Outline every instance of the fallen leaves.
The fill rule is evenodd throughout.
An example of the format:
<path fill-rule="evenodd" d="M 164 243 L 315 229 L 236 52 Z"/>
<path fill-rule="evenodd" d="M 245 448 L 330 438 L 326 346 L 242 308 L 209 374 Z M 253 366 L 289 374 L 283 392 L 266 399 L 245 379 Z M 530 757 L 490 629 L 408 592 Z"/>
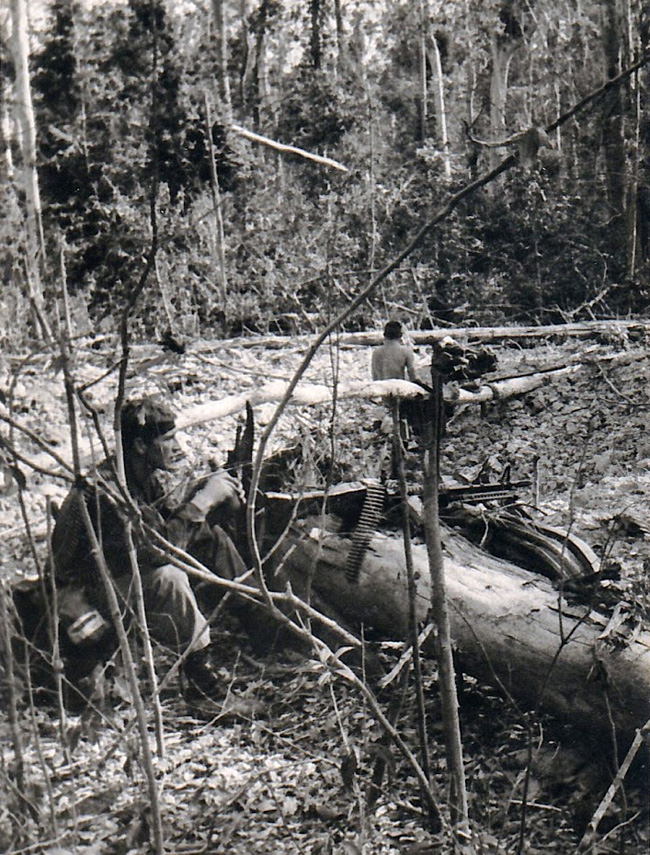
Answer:
<path fill-rule="evenodd" d="M 223 632 L 218 650 L 234 681 L 236 696 L 251 702 L 247 717 L 201 721 L 171 693 L 164 703 L 166 757 L 155 760 L 169 848 L 178 853 L 380 855 L 445 851 L 442 843 L 424 834 L 416 786 L 392 753 L 377 809 L 369 815 L 360 799 L 381 746 L 378 729 L 360 700 L 331 679 L 324 685 L 320 663 L 270 657 L 257 664 L 232 664 L 246 640 Z M 602 371 L 564 379 L 519 400 L 458 408 L 450 419 L 443 445 L 443 473 L 471 476 L 487 461 L 496 472 L 510 463 L 514 479 L 536 476 L 542 507 L 558 525 L 572 521 L 573 529 L 621 560 L 628 577 L 643 579 L 650 546 L 626 518 L 631 493 L 641 520 L 650 500 L 650 470 L 639 468 L 650 447 L 645 422 L 650 391 L 642 362 L 607 367 L 605 384 Z M 71 761 L 65 758 L 51 714 L 37 712 L 36 731 L 24 717 L 26 789 L 42 821 L 40 825 L 24 816 L 7 773 L 15 768 L 8 722 L 0 715 L 0 792 L 13 794 L 0 809 L 0 849 L 9 852 L 43 851 L 49 855 L 125 855 L 146 850 L 147 823 L 137 745 L 122 735 L 132 727 L 127 692 L 122 707 L 110 710 L 113 730 L 100 718 L 69 721 Z M 179 414 L 215 398 L 250 394 L 268 380 L 288 381 L 302 357 L 297 346 L 273 351 L 222 343 L 188 347 L 185 354 L 171 356 L 154 347 L 137 347 L 128 380 L 128 392 L 165 394 Z M 484 687 L 469 687 L 463 700 L 463 722 L 469 761 L 472 810 L 486 853 L 506 848 L 517 839 L 525 736 L 513 711 Z M 319 444 L 356 478 L 378 475 L 383 445 L 372 425 L 377 416 L 366 401 L 341 401 L 293 412 L 281 421 L 275 446 L 287 444 L 299 432 L 312 442 L 313 472 L 318 474 Z M 48 499 L 61 499 L 67 483 L 20 466 L 25 482 L 13 472 L 14 461 L 3 458 L 0 474 L 0 560 L 3 576 L 34 572 L 18 496 L 19 487 L 40 560 L 46 555 L 45 511 Z M 58 365 L 42 357 L 0 373 L 0 404 L 62 455 L 70 455 L 67 414 Z M 100 416 L 109 443 L 116 374 L 110 372 L 114 351 L 79 353 L 73 368 Z M 188 429 L 183 437 L 191 469 L 222 461 L 234 438 L 238 416 L 232 415 L 220 421 Z M 549 799 L 551 819 L 533 816 L 531 837 L 539 851 L 569 851 L 574 845 L 567 796 L 552 805 L 541 779 L 534 778 L 535 795 Z M 337 353 L 339 375 L 351 383 L 367 380 L 368 351 L 355 347 Z M 524 352 L 530 366 L 571 359 L 576 345 L 539 345 Z M 305 380 L 315 386 L 332 384 L 332 355 L 325 351 L 315 359 Z M 26 457 L 54 465 L 46 452 L 24 436 L 17 436 Z M 86 465 L 102 453 L 84 421 L 82 448 Z M 432 735 L 439 720 L 433 668 L 427 702 Z M 521 352 L 500 348 L 499 357 L 504 370 L 522 363 Z M 444 751 L 434 743 L 433 768 L 444 789 Z M 408 696 L 400 724 L 406 739 L 414 738 Z M 616 543 L 607 540 L 614 517 L 627 526 Z M 54 836 L 45 831 L 49 813 L 48 792 L 52 793 Z M 273 403 L 258 411 L 258 423 L 271 418 Z M 17 817 L 22 820 L 21 837 L 16 836 Z M 400 650 L 385 653 L 397 661 Z"/>

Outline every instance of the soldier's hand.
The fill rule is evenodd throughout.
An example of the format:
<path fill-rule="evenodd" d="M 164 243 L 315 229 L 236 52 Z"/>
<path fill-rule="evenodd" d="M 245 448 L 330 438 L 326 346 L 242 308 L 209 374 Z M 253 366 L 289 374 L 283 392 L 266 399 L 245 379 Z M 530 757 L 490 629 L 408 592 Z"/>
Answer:
<path fill-rule="evenodd" d="M 240 508 L 244 498 L 240 482 L 229 473 L 225 471 L 219 471 L 208 477 L 204 484 L 191 499 L 191 504 L 205 514 L 218 507 L 225 507 L 230 510 L 235 511 Z"/>

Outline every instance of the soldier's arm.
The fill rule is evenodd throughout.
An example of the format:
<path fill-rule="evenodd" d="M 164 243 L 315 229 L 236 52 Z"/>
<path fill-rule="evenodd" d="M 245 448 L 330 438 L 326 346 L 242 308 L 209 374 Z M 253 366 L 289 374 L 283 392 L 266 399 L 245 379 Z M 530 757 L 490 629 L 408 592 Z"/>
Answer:
<path fill-rule="evenodd" d="M 407 347 L 406 356 L 406 366 L 408 378 L 410 380 L 413 382 L 417 379 L 415 370 L 414 357 L 413 350 L 409 347 Z"/>

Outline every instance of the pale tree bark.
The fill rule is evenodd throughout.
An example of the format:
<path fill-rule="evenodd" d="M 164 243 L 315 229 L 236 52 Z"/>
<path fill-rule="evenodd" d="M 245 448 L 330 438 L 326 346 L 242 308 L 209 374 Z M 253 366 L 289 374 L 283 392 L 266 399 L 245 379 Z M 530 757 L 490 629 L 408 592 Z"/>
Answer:
<path fill-rule="evenodd" d="M 212 10 L 215 25 L 219 96 L 226 110 L 228 121 L 232 119 L 232 104 L 228 68 L 228 48 L 225 0 L 212 0 Z"/>
<path fill-rule="evenodd" d="M 480 151 L 480 147 L 472 138 L 473 129 L 480 114 L 480 107 L 476 106 L 477 78 L 473 57 L 469 55 L 466 64 L 466 78 L 465 89 L 466 107 L 465 132 L 467 151 L 467 167 L 472 180 L 476 179 L 478 172 L 478 163 Z M 471 16 L 471 7 L 469 0 L 465 0 L 463 19 L 467 29 Z"/>
<path fill-rule="evenodd" d="M 640 241 L 641 227 L 639 205 L 640 173 L 642 141 L 642 126 L 641 81 L 638 73 L 630 80 L 630 106 L 633 118 L 633 127 L 629 135 L 630 177 L 626 200 L 627 264 L 627 274 L 629 278 L 635 277 L 638 259 L 643 253 Z M 626 33 L 627 51 L 626 62 L 630 61 L 627 56 L 641 55 L 645 48 L 637 28 L 633 10 L 632 3 L 628 3 L 626 9 Z"/>
<path fill-rule="evenodd" d="M 425 428 L 424 449 L 423 500 L 423 522 L 431 585 L 431 614 L 436 630 L 434 643 L 438 672 L 446 757 L 450 784 L 449 806 L 451 823 L 461 839 L 469 834 L 468 806 L 455 672 L 452 650 L 453 646 L 447 592 L 447 586 L 439 514 L 439 464 L 443 406 L 442 377 L 437 369 L 432 365 L 431 380 L 434 391 L 430 418 Z"/>
<path fill-rule="evenodd" d="M 626 208 L 627 230 L 627 275 L 631 278 L 636 275 L 637 259 L 640 254 L 639 239 L 639 207 L 638 203 L 639 189 L 639 166 L 641 154 L 641 93 L 638 78 L 633 81 L 633 96 L 634 126 L 631 149 L 632 166 L 629 189 L 627 195 Z"/>
<path fill-rule="evenodd" d="M 212 119 L 209 100 L 206 94 L 204 102 L 206 115 L 206 136 L 210 169 L 210 185 L 215 223 L 214 263 L 218 271 L 220 286 L 220 298 L 225 311 L 228 304 L 227 299 L 227 290 L 228 284 L 226 254 L 226 244 L 222 201 L 215 158 L 215 154 L 212 137 Z"/>
<path fill-rule="evenodd" d="M 444 173 L 447 178 L 451 178 L 451 164 L 449 154 L 449 141 L 447 127 L 447 119 L 445 103 L 442 67 L 440 52 L 435 33 L 429 37 L 427 44 L 427 51 L 434 81 L 433 91 L 436 107 L 436 114 L 437 136 L 443 159 Z"/>
<path fill-rule="evenodd" d="M 451 635 L 463 671 L 503 690 L 521 709 L 545 710 L 578 725 L 585 736 L 602 745 L 615 732 L 628 740 L 650 717 L 650 632 L 624 625 L 620 608 L 609 618 L 585 604 L 570 604 L 547 578 L 490 555 L 443 525 L 442 533 L 446 594 Z M 378 532 L 370 539 L 355 582 L 347 581 L 344 571 L 350 552 L 350 536 L 322 530 L 320 517 L 310 517 L 294 524 L 273 558 L 273 567 L 281 565 L 295 593 L 300 587 L 300 578 L 316 565 L 313 587 L 324 603 L 334 604 L 340 618 L 350 627 L 371 627 L 393 639 L 408 637 L 408 602 L 403 539 Z M 412 551 L 417 583 L 417 620 L 424 623 L 431 604 L 432 592 L 427 545 L 413 544 Z M 438 640 L 430 637 L 422 642 L 423 653 L 436 652 Z M 594 680 L 594 669 L 605 677 Z"/>
<path fill-rule="evenodd" d="M 27 12 L 25 0 L 10 0 L 12 27 L 11 45 L 15 67 L 15 111 L 21 154 L 21 170 L 23 188 L 25 195 L 26 253 L 26 265 L 29 294 L 41 333 L 49 339 L 50 333 L 44 314 L 44 301 L 40 267 L 44 257 L 44 239 L 42 226 L 41 207 L 36 159 L 36 126 L 32 102 L 29 69 L 29 46 Z"/>
<path fill-rule="evenodd" d="M 491 48 L 492 65 L 490 81 L 490 136 L 492 140 L 501 140 L 507 138 L 505 118 L 509 68 L 514 50 L 510 43 L 503 43 L 495 36 L 492 41 Z M 490 153 L 491 165 L 497 163 L 500 157 L 498 150 L 492 149 Z"/>
<path fill-rule="evenodd" d="M 490 139 L 495 141 L 507 138 L 506 110 L 510 64 L 514 55 L 523 42 L 523 32 L 515 2 L 511 1 L 502 4 L 491 42 L 491 51 L 492 63 L 490 83 Z M 493 150 L 490 155 L 490 164 L 492 168 L 499 160 L 499 150 Z"/>
<path fill-rule="evenodd" d="M 426 0 L 421 0 L 419 7 L 419 34 L 418 57 L 418 96 L 419 108 L 418 136 L 421 141 L 427 138 L 428 114 L 428 96 L 427 63 L 428 19 L 428 12 Z"/>
<path fill-rule="evenodd" d="M 11 148 L 11 123 L 7 93 L 7 85 L 4 76 L 0 74 L 0 182 L 6 181 L 12 179 L 14 173 L 13 160 Z"/>

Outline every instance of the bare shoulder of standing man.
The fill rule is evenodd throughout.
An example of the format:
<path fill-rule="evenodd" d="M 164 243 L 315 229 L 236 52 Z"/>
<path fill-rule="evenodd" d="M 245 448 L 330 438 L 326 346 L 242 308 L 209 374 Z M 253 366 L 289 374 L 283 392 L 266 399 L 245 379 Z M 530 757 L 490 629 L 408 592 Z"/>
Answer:
<path fill-rule="evenodd" d="M 372 380 L 405 379 L 405 372 L 409 380 L 416 381 L 413 352 L 410 346 L 404 343 L 402 324 L 398 321 L 390 321 L 385 324 L 383 343 L 373 351 L 371 362 Z"/>

